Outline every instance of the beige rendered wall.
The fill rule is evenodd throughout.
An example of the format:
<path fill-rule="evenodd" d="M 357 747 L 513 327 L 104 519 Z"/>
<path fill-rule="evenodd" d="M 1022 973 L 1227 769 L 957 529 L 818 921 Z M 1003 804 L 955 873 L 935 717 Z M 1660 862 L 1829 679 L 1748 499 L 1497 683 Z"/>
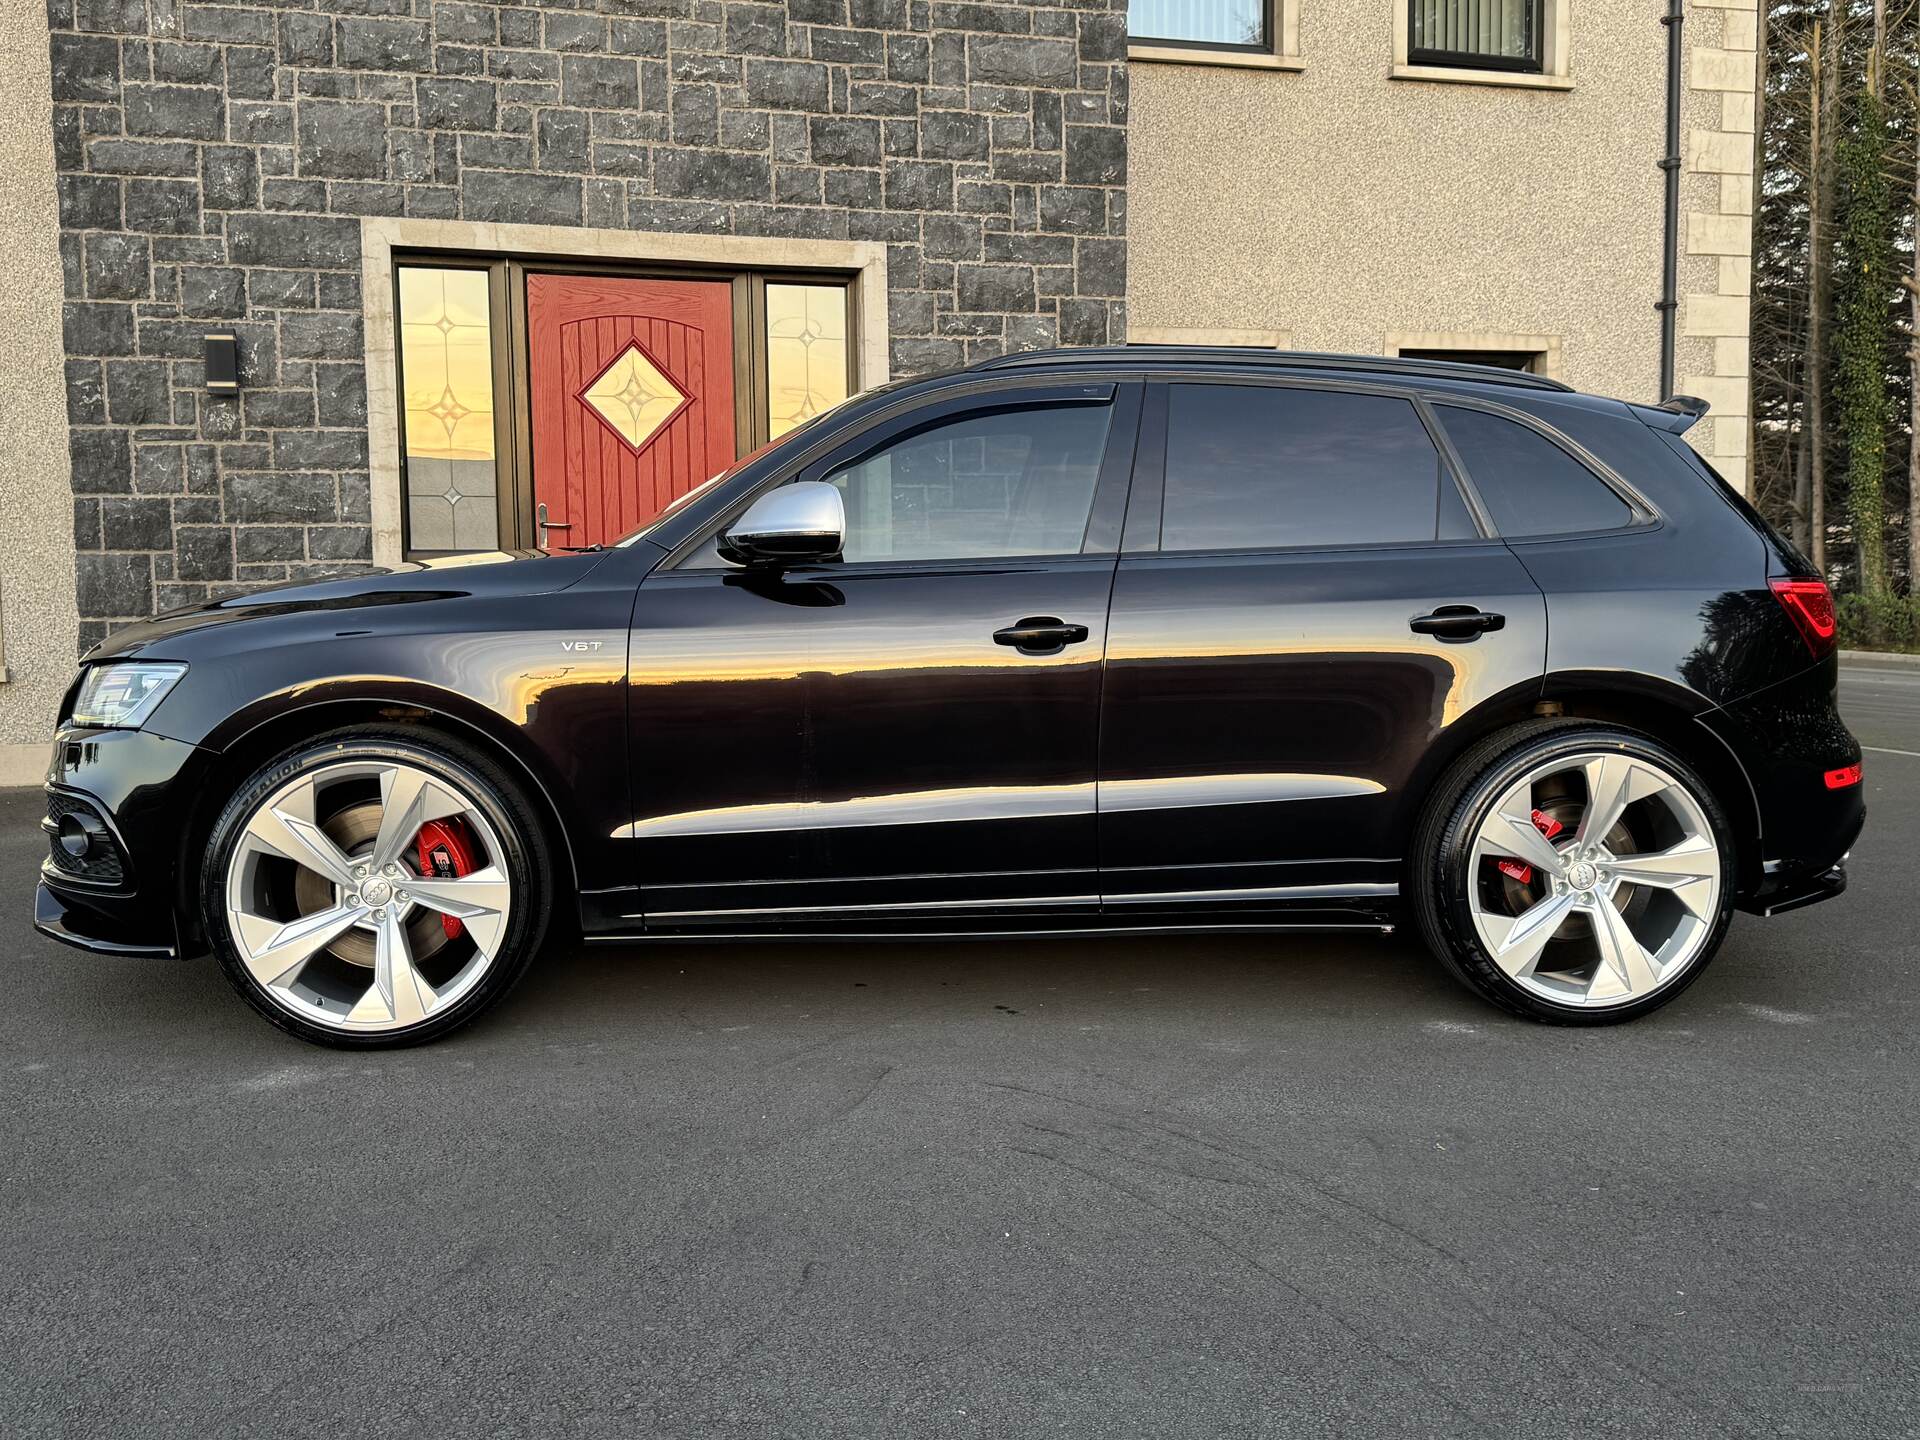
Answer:
<path fill-rule="evenodd" d="M 72 502 L 69 482 L 61 323 L 62 286 L 52 146 L 48 32 L 42 0 L 0 0 L 0 170 L 0 252 L 7 260 L 6 284 L 0 287 L 0 351 L 9 363 L 0 401 L 0 640 L 6 679 L 0 683 L 0 785 L 37 784 L 44 770 L 57 704 L 74 668 L 77 639 Z"/>
<path fill-rule="evenodd" d="M 1567 0 L 1566 89 L 1389 79 L 1405 0 L 1281 0 L 1298 6 L 1298 70 L 1136 62 L 1131 67 L 1129 319 L 1135 333 L 1213 328 L 1284 333 L 1293 347 L 1374 354 L 1432 332 L 1557 342 L 1559 377 L 1578 387 L 1638 399 L 1657 398 L 1664 148 L 1666 44 L 1660 0 Z M 1690 90 L 1682 129 L 1690 170 L 1683 178 L 1682 244 L 1689 212 L 1736 217 L 1696 243 L 1741 248 L 1738 266 L 1706 253 L 1683 256 L 1679 389 L 1710 393 L 1717 408 L 1737 401 L 1736 424 L 1702 427 L 1705 449 L 1723 451 L 1714 429 L 1739 433 L 1737 479 L 1745 456 L 1744 208 L 1750 210 L 1753 0 L 1694 0 L 1687 8 Z M 1745 73 L 1746 134 L 1721 129 L 1739 123 L 1738 88 Z M 1746 60 L 1713 58 L 1744 39 Z"/>

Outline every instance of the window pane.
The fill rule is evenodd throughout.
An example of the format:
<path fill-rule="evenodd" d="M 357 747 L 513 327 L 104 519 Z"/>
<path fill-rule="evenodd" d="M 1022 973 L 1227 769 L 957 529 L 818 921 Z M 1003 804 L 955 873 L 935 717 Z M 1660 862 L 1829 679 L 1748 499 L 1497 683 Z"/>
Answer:
<path fill-rule="evenodd" d="M 1527 536 L 1617 528 L 1632 522 L 1632 510 L 1611 488 L 1561 448 L 1528 427 L 1485 412 L 1444 405 L 1437 413 L 1502 535 Z"/>
<path fill-rule="evenodd" d="M 492 365 L 488 273 L 482 270 L 403 267 L 398 274 L 401 366 L 404 395 L 405 447 L 404 463 L 410 546 L 417 551 L 490 550 L 498 547 Z"/>
<path fill-rule="evenodd" d="M 1510 61 L 1538 60 L 1537 0 L 1411 0 L 1413 21 L 1412 44 L 1415 51 L 1443 52 L 1448 55 Z"/>
<path fill-rule="evenodd" d="M 844 287 L 770 284 L 766 286 L 769 432 L 772 439 L 848 398 L 847 331 L 847 291 Z"/>
<path fill-rule="evenodd" d="M 1084 537 L 1109 424 L 1110 406 L 1090 405 L 1016 410 L 967 418 L 920 433 L 828 478 L 843 489 L 847 520 L 846 561 L 977 558 L 1078 552 Z"/>
<path fill-rule="evenodd" d="M 1129 10 L 1129 36 L 1134 39 L 1151 39 L 1247 46 L 1266 45 L 1266 0 L 1132 0 Z"/>
<path fill-rule="evenodd" d="M 1427 541 L 1436 538 L 1441 460 L 1412 404 L 1402 399 L 1307 389 L 1185 384 L 1171 387 L 1162 543 L 1169 550 L 1230 550 Z"/>

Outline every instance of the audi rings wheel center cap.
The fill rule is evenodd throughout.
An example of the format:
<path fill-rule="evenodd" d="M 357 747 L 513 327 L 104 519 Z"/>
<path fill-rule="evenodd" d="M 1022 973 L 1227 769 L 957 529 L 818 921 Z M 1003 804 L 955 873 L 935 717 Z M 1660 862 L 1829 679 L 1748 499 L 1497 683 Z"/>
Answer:
<path fill-rule="evenodd" d="M 1568 869 L 1567 874 L 1568 883 L 1575 889 L 1584 892 L 1591 891 L 1599 882 L 1599 873 L 1596 866 L 1589 861 L 1575 861 Z"/>
<path fill-rule="evenodd" d="M 370 908 L 377 908 L 386 905 L 393 897 L 393 885 L 383 878 L 374 878 L 364 882 L 360 889 L 359 897 L 362 904 Z"/>

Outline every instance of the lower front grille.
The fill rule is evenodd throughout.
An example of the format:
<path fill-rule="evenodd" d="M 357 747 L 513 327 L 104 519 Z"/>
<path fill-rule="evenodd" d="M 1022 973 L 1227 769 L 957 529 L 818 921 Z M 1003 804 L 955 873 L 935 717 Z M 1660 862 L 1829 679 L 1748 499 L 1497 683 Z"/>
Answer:
<path fill-rule="evenodd" d="M 92 884 L 114 887 L 125 883 L 128 873 L 127 862 L 111 830 L 95 805 L 74 796 L 51 791 L 47 798 L 47 812 L 42 827 L 48 834 L 50 864 L 64 875 Z"/>

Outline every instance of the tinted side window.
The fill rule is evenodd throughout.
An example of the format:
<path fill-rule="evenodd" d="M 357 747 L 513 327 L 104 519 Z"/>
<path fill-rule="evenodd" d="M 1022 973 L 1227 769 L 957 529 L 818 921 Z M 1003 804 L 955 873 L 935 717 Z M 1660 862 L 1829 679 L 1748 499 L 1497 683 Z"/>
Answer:
<path fill-rule="evenodd" d="M 1177 384 L 1170 387 L 1162 547 L 1169 550 L 1256 549 L 1429 541 L 1438 533 L 1442 482 L 1452 488 L 1437 451 L 1411 402 L 1394 397 L 1309 389 L 1221 384 Z"/>
<path fill-rule="evenodd" d="M 1470 476 L 1503 536 L 1537 536 L 1623 527 L 1634 520 L 1632 509 L 1604 482 L 1565 451 L 1529 427 L 1483 411 L 1441 405 L 1436 409 Z"/>
<path fill-rule="evenodd" d="M 843 557 L 847 562 L 982 558 L 1078 552 L 1085 536 L 1111 415 L 1109 405 L 1079 405 L 1023 408 L 962 418 L 918 433 L 825 478 L 843 490 L 848 529 Z"/>

